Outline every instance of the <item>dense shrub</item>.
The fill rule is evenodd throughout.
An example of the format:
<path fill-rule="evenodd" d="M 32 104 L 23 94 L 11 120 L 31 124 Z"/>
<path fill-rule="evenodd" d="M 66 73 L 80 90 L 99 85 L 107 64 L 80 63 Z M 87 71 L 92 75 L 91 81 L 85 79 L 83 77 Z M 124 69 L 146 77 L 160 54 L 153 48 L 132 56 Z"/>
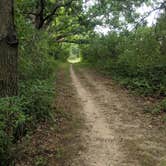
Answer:
<path fill-rule="evenodd" d="M 20 95 L 17 97 L 5 98 L 1 98 L 0 101 L 0 156 L 0 162 L 2 166 L 5 166 L 14 161 L 14 157 L 15 151 L 14 145 L 17 141 L 21 140 L 22 137 L 26 135 L 27 131 L 32 130 L 36 125 L 36 124 L 41 122 L 42 121 L 51 120 L 52 118 L 52 101 L 54 94 L 53 84 L 49 80 L 45 81 L 35 80 L 35 81 L 28 82 L 30 81 L 20 83 Z"/>
<path fill-rule="evenodd" d="M 34 124 L 40 121 L 44 121 L 52 118 L 52 109 L 51 104 L 52 106 L 52 101 L 54 94 L 54 88 L 53 84 L 51 80 L 35 80 L 33 81 L 29 81 L 21 83 L 20 84 L 20 95 L 25 101 L 22 110 L 27 116 L 31 117 L 31 119 Z"/>
<path fill-rule="evenodd" d="M 157 114 L 155 113 L 160 113 L 162 110 L 162 112 L 166 112 L 166 99 L 164 99 L 152 109 L 151 112 Z"/>
<path fill-rule="evenodd" d="M 22 111 L 22 107 L 24 104 L 22 98 L 16 97 L 12 97 L 10 98 L 1 98 L 0 101 L 0 164 L 3 166 L 7 165 L 11 162 L 13 154 L 11 153 L 13 153 L 12 148 L 13 150 L 13 141 L 15 140 L 16 134 L 16 130 L 20 127 L 21 123 L 22 125 L 25 124 L 26 118 L 25 114 Z M 22 133 L 20 133 L 20 137 Z"/>
<path fill-rule="evenodd" d="M 145 95 L 166 95 L 166 57 L 164 49 L 165 49 L 164 45 L 166 32 L 165 27 L 166 25 L 164 21 L 166 16 L 163 14 L 155 26 L 151 27 L 140 27 L 136 30 L 132 32 L 113 32 L 105 36 L 98 36 L 94 39 L 90 45 L 82 47 L 82 54 L 84 55 L 84 59 L 106 73 L 111 75 L 115 79 L 127 87 Z"/>

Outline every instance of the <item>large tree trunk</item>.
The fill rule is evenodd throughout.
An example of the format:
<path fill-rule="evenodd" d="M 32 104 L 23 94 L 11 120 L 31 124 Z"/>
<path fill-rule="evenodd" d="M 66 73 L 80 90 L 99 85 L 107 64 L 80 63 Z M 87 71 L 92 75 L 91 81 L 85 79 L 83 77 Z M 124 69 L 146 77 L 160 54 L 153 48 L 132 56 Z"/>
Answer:
<path fill-rule="evenodd" d="M 18 52 L 18 42 L 15 29 L 14 22 L 14 12 L 13 8 L 14 8 L 13 0 L 0 0 L 0 97 L 14 96 L 17 95 L 18 88 L 17 87 L 17 70 Z"/>
<path fill-rule="evenodd" d="M 35 24 L 36 29 L 41 29 L 43 25 L 43 16 L 44 12 L 43 14 L 44 10 L 44 0 L 41 0 L 37 1 L 36 9 Z"/>

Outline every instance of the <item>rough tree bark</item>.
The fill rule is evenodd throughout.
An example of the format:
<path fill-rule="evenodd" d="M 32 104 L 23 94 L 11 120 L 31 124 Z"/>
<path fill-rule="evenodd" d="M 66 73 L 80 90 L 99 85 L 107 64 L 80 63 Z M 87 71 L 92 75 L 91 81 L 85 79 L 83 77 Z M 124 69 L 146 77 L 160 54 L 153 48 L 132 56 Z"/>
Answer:
<path fill-rule="evenodd" d="M 38 30 L 39 29 L 42 27 L 43 20 L 44 10 L 44 6 L 45 8 L 44 3 L 45 3 L 44 0 L 39 0 L 37 3 L 36 9 L 35 20 L 35 26 Z"/>
<path fill-rule="evenodd" d="M 14 0 L 0 0 L 0 97 L 14 96 L 17 95 L 18 90 L 17 83 L 17 70 L 18 52 L 18 41 L 15 29 L 14 22 Z"/>

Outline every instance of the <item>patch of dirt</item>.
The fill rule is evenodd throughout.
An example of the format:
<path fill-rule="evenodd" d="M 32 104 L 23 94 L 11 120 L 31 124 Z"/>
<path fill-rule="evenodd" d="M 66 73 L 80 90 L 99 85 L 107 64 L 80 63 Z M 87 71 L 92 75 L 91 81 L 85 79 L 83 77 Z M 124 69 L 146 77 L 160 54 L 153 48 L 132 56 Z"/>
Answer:
<path fill-rule="evenodd" d="M 85 119 L 86 129 L 83 130 L 81 134 L 83 139 L 86 146 L 86 150 L 80 151 L 80 155 L 72 165 L 87 166 L 166 166 L 166 133 L 165 124 L 160 116 L 156 117 L 143 111 L 149 103 L 138 97 L 137 98 L 127 92 L 116 85 L 109 79 L 88 70 L 82 69 L 76 72 L 71 66 L 71 74 L 73 83 L 82 102 L 83 111 L 85 115 Z"/>
<path fill-rule="evenodd" d="M 116 136 L 113 130 L 110 129 L 108 124 L 105 120 L 105 117 L 101 113 L 101 109 L 98 105 L 93 98 L 93 94 L 86 90 L 82 85 L 80 81 L 76 75 L 72 67 L 71 68 L 71 76 L 74 84 L 77 90 L 78 96 L 81 97 L 83 110 L 86 117 L 85 120 L 86 128 L 82 133 L 82 137 L 87 148 L 85 152 L 81 153 L 79 154 L 81 154 L 77 162 L 72 164 L 72 165 L 77 166 L 75 165 L 96 166 L 107 166 L 117 163 L 121 164 L 120 163 L 120 159 L 121 161 L 123 156 L 121 153 L 115 138 Z"/>
<path fill-rule="evenodd" d="M 69 65 L 62 67 L 61 67 L 58 73 L 58 78 L 56 83 L 57 91 L 57 95 L 55 103 L 56 110 L 59 110 L 61 113 L 60 117 L 63 117 L 63 113 L 66 120 L 63 120 L 62 125 L 58 127 L 61 134 L 61 140 L 59 141 L 59 145 L 61 152 L 59 156 L 57 157 L 58 161 L 58 166 L 69 166 L 73 163 L 73 159 L 77 157 L 79 155 L 78 151 L 84 151 L 84 144 L 82 140 L 81 139 L 80 134 L 84 127 L 84 116 L 82 112 L 81 111 L 82 107 L 80 103 L 80 99 L 77 97 L 77 93 L 73 87 L 69 71 Z M 50 166 L 55 166 L 54 162 L 52 162 L 52 165 L 50 162 Z"/>
<path fill-rule="evenodd" d="M 79 99 L 77 99 L 76 92 L 73 90 L 69 73 L 69 65 L 62 65 L 57 72 L 56 87 L 56 97 L 55 101 L 53 105 L 55 109 L 54 122 L 49 123 L 45 123 L 38 125 L 38 126 L 34 133 L 29 136 L 25 137 L 23 142 L 18 144 L 18 150 L 16 166 L 66 166 L 71 165 L 72 160 L 77 154 L 80 149 L 83 150 L 83 146 L 81 144 L 80 131 L 84 125 L 83 124 L 83 115 L 80 115 L 80 111 L 81 107 L 79 103 Z"/>

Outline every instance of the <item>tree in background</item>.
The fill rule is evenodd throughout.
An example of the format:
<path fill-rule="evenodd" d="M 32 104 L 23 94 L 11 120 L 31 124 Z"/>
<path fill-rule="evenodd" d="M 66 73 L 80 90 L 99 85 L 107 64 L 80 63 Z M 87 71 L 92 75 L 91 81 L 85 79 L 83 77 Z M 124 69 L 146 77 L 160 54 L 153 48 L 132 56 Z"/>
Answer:
<path fill-rule="evenodd" d="M 93 33 L 93 30 L 96 24 L 89 17 L 89 13 L 85 14 L 83 7 L 83 1 L 81 0 L 54 0 L 56 1 L 48 0 L 49 1 L 43 0 L 34 0 L 36 1 L 23 0 L 22 2 L 18 1 L 17 3 L 21 13 L 35 26 L 37 30 L 42 30 L 47 31 L 53 36 L 56 43 L 60 43 L 64 42 L 69 43 L 75 43 L 79 44 L 88 42 L 86 39 L 90 33 Z"/>
<path fill-rule="evenodd" d="M 93 15 L 98 14 L 97 19 L 102 20 L 102 26 L 108 26 L 110 29 L 109 33 L 104 35 L 100 34 L 96 34 L 95 38 L 91 40 L 90 45 L 84 46 L 82 48 L 82 52 L 88 61 L 101 70 L 103 70 L 117 80 L 122 84 L 127 87 L 137 91 L 145 95 L 164 96 L 166 95 L 166 81 L 165 73 L 166 69 L 165 42 L 166 30 L 165 32 L 166 20 L 166 2 L 162 0 L 160 1 L 155 1 L 151 0 L 147 1 L 143 1 L 139 0 L 135 1 L 122 1 L 106 0 L 104 1 L 100 1 L 88 11 Z M 156 11 L 158 11 L 156 22 L 152 26 L 147 25 L 146 18 Z M 137 10 L 138 8 L 144 6 L 145 4 L 150 7 L 150 12 L 145 12 L 142 16 Z"/>

